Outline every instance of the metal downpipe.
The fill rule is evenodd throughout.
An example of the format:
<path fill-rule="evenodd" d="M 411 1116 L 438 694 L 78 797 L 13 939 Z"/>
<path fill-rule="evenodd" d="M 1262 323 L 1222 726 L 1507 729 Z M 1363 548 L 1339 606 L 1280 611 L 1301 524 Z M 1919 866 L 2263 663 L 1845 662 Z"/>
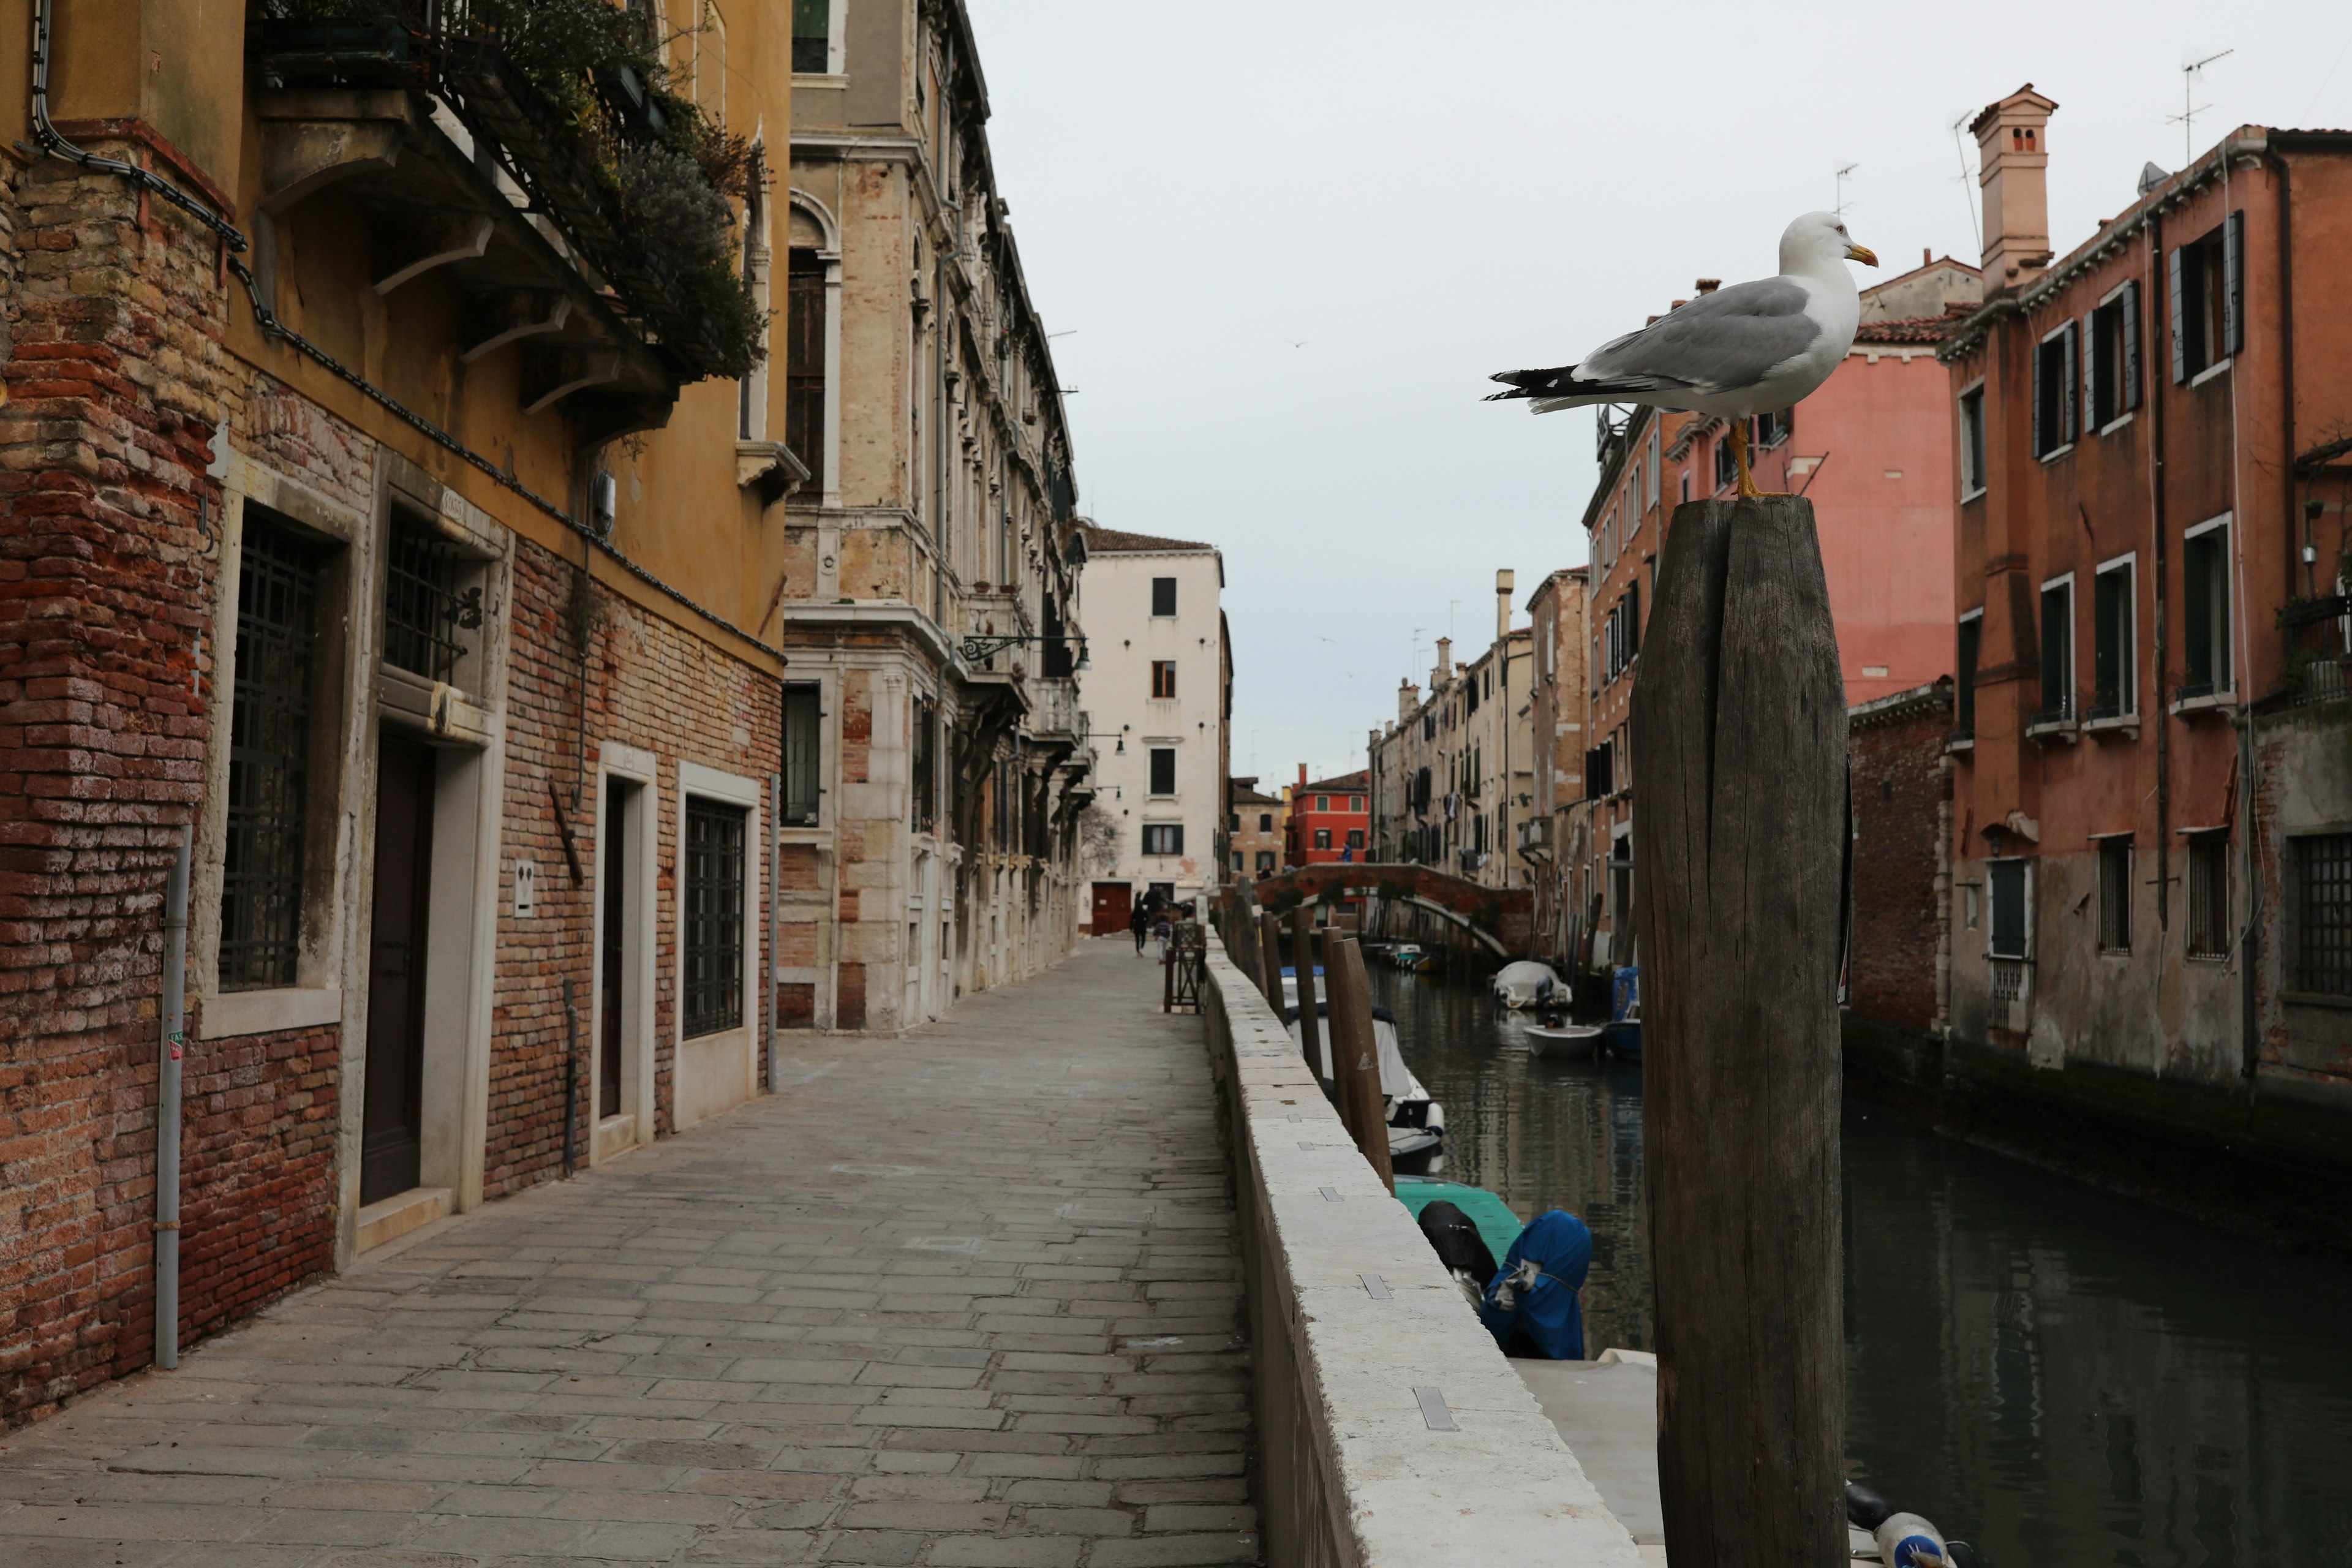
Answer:
<path fill-rule="evenodd" d="M 183 1058 L 184 1047 L 184 994 L 192 831 L 184 829 L 176 845 L 166 889 L 163 938 L 154 1232 L 156 1283 L 154 1330 L 156 1364 L 168 1371 L 179 1365 L 178 1343 Z"/>

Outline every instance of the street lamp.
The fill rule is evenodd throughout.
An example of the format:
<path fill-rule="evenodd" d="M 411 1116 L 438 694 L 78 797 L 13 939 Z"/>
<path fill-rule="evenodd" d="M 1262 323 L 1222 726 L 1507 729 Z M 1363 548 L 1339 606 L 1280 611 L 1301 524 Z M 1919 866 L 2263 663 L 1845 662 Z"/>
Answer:
<path fill-rule="evenodd" d="M 1086 671 L 1091 667 L 1085 637 L 1073 638 L 1062 636 L 1024 636 L 983 634 L 964 636 L 960 641 L 960 653 L 966 661 L 977 663 L 1012 647 L 1031 644 L 1065 646 L 1073 641 L 1077 643 L 1078 652 L 1073 667 L 1074 671 Z"/>

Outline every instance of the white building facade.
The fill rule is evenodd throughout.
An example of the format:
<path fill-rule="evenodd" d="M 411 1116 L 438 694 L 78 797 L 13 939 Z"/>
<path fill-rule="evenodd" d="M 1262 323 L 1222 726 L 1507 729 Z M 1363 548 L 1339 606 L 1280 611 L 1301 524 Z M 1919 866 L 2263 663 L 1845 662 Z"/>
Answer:
<path fill-rule="evenodd" d="M 1105 829 L 1091 865 L 1091 928 L 1100 934 L 1126 929 L 1130 910 L 1155 892 L 1174 901 L 1219 891 L 1225 725 L 1222 554 L 1212 545 L 1131 533 L 1085 524 L 1080 531 L 1086 554 L 1082 591 L 1088 665 L 1079 672 L 1081 705 L 1091 717 L 1097 794 L 1092 808 Z"/>

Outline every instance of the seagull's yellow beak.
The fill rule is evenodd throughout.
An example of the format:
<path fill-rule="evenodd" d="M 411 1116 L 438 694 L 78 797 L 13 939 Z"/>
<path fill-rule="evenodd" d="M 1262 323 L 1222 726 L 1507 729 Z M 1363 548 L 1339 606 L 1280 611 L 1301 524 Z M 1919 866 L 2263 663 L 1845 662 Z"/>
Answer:
<path fill-rule="evenodd" d="M 1880 265 L 1874 252 L 1865 247 L 1850 244 L 1846 255 L 1848 259 L 1858 261 L 1876 268 Z"/>

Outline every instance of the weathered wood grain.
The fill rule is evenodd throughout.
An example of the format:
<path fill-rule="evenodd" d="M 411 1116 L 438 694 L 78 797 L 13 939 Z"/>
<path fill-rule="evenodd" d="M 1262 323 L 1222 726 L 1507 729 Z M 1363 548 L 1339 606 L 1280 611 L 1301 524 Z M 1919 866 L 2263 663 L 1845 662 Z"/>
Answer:
<path fill-rule="evenodd" d="M 1632 703 L 1635 921 L 1640 950 L 1646 1160 L 1659 1361 L 1660 1483 L 1669 1557 L 1714 1568 L 1827 1568 L 1844 1560 L 1839 1038 L 1836 992 L 1845 824 L 1847 721 L 1835 637 L 1811 506 L 1782 497 L 1680 506 L 1669 527 Z"/>

